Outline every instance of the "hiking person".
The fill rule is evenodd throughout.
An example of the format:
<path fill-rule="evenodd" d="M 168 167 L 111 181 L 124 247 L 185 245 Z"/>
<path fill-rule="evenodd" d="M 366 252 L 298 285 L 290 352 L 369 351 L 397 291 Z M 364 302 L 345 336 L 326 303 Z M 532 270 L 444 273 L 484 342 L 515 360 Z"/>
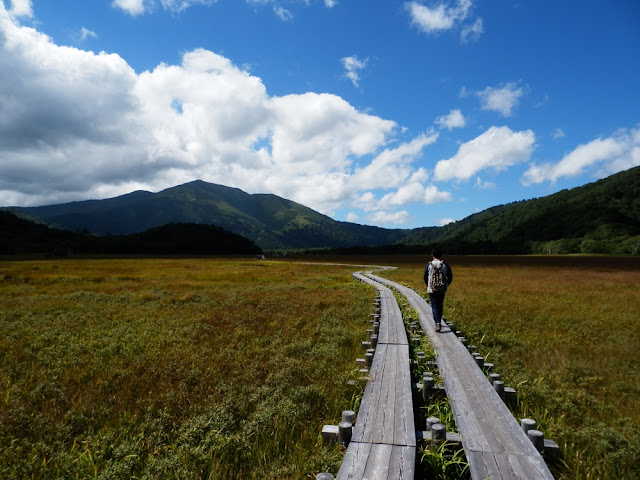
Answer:
<path fill-rule="evenodd" d="M 431 252 L 431 261 L 427 263 L 424 272 L 424 281 L 427 287 L 427 292 L 429 296 L 436 332 L 440 332 L 444 300 L 448 286 L 453 280 L 453 274 L 451 268 L 443 261 L 441 251 L 437 248 L 433 248 Z"/>

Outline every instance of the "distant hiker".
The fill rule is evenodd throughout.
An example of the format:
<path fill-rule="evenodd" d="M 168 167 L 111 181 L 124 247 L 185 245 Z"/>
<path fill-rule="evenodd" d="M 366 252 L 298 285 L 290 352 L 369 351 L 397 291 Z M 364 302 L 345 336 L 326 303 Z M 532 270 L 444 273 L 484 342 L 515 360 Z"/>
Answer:
<path fill-rule="evenodd" d="M 451 269 L 442 259 L 442 252 L 437 248 L 433 248 L 431 254 L 432 260 L 426 264 L 424 272 L 424 281 L 427 286 L 427 292 L 429 295 L 436 332 L 441 331 L 441 322 L 443 311 L 444 298 L 449 284 L 453 282 L 453 274 Z"/>

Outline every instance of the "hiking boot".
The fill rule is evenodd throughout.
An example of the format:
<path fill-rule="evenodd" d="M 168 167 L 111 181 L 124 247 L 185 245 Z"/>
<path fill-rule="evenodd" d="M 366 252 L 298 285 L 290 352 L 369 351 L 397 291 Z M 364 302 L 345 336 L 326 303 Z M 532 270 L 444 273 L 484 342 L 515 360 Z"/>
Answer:
<path fill-rule="evenodd" d="M 436 332 L 440 332 L 441 330 L 441 324 L 437 323 L 439 324 L 436 324 L 435 329 Z"/>

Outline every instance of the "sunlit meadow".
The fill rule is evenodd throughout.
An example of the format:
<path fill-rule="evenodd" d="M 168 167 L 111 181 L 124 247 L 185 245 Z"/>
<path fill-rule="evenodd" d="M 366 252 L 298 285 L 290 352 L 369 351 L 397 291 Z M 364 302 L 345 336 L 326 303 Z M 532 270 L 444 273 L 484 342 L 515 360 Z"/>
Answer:
<path fill-rule="evenodd" d="M 454 322 L 477 347 L 486 360 L 495 364 L 506 385 L 516 387 L 519 393 L 519 404 L 515 413 L 518 418 L 535 418 L 547 438 L 554 439 L 563 449 L 564 463 L 554 467 L 555 477 L 565 479 L 635 479 L 640 478 L 640 298 L 640 268 L 634 258 L 587 257 L 452 257 L 447 259 L 452 266 L 455 276 L 445 302 L 445 316 Z M 384 272 L 384 276 L 424 292 L 422 260 L 398 263 L 399 269 Z"/>
<path fill-rule="evenodd" d="M 355 361 L 370 315 L 373 290 L 351 279 L 353 268 L 248 260 L 186 259 L 72 260 L 0 262 L 0 478 L 207 478 L 211 479 L 314 478 L 319 471 L 338 471 L 342 456 L 338 448 L 324 448 L 319 435 L 323 424 L 338 422 L 342 411 L 351 407 L 359 392 L 346 382 L 355 375 Z"/>

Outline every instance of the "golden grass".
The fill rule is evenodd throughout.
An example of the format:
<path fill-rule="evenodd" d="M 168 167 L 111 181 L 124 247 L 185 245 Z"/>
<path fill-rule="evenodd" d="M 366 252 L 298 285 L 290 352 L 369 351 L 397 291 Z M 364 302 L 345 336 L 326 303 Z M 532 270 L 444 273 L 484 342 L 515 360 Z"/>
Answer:
<path fill-rule="evenodd" d="M 520 404 L 516 416 L 536 418 L 547 438 L 555 439 L 564 449 L 566 464 L 555 472 L 560 479 L 640 478 L 640 357 L 637 352 L 640 345 L 640 270 L 635 259 L 610 259 L 606 257 L 578 258 L 510 257 L 490 259 L 449 257 L 455 276 L 445 302 L 445 316 L 456 323 L 502 375 L 508 385 L 519 388 Z M 400 269 L 382 274 L 424 292 L 422 277 L 424 263 L 397 263 Z"/>
<path fill-rule="evenodd" d="M 0 478 L 265 478 L 313 478 L 318 471 L 337 471 L 341 458 L 340 450 L 324 448 L 319 436 L 323 423 L 336 423 L 357 392 L 345 382 L 355 374 L 355 363 L 370 311 L 374 291 L 351 279 L 352 268 L 240 260 L 203 259 L 71 260 L 6 262 L 0 264 Z"/>

